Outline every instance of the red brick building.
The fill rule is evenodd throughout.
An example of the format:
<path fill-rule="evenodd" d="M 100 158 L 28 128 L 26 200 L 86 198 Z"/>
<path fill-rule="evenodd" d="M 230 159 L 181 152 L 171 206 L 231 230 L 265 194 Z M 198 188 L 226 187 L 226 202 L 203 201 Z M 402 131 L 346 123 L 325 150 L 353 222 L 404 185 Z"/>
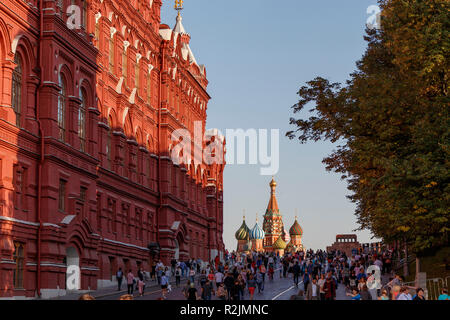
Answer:
<path fill-rule="evenodd" d="M 192 133 L 196 121 L 201 122 L 201 133 L 205 132 L 207 104 L 210 98 L 206 90 L 208 84 L 205 67 L 198 64 L 189 46 L 190 36 L 184 31 L 180 16 L 174 29 L 160 23 L 161 0 L 1 0 L 0 8 L 0 298 L 65 295 L 67 265 L 78 265 L 81 271 L 80 290 L 94 289 L 111 284 L 118 268 L 137 270 L 141 266 L 148 271 L 152 258 L 149 243 L 159 243 L 160 257 L 166 263 L 174 257 L 184 259 L 191 257 L 211 260 L 223 253 L 223 165 L 208 165 L 203 164 L 177 165 L 172 162 L 170 152 L 173 146 L 170 133 L 182 127 Z M 67 22 L 73 20 L 71 4 L 80 7 L 79 23 L 74 29 Z"/>
<path fill-rule="evenodd" d="M 330 246 L 327 247 L 327 252 L 331 252 L 337 250 L 341 251 L 346 253 L 347 256 L 351 256 L 353 250 L 359 250 L 360 246 L 360 244 L 357 240 L 357 235 L 353 234 L 339 234 L 341 235 L 336 235 L 336 239 L 335 243 Z"/>

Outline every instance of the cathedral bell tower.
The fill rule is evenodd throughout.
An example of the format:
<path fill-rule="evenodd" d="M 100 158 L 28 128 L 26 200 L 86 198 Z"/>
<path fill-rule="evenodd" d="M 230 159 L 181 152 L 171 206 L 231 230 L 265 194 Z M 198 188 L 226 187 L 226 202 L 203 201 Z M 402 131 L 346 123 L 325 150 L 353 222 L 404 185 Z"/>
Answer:
<path fill-rule="evenodd" d="M 283 224 L 282 217 L 280 213 L 276 197 L 275 192 L 277 184 L 273 177 L 269 185 L 271 189 L 271 194 L 268 206 L 266 212 L 264 216 L 263 229 L 265 233 L 265 236 L 263 245 L 266 252 L 273 252 L 273 245 L 283 233 Z"/>

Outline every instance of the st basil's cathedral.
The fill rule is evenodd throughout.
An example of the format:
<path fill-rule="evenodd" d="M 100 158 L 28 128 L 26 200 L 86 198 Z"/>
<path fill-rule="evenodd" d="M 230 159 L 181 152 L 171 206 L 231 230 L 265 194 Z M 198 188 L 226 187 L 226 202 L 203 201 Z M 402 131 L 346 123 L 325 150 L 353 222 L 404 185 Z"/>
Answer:
<path fill-rule="evenodd" d="M 281 255 L 285 253 L 291 253 L 299 251 L 303 251 L 302 239 L 303 231 L 296 217 L 294 223 L 287 233 L 284 227 L 283 219 L 279 209 L 276 197 L 276 192 L 277 183 L 273 178 L 269 185 L 271 189 L 271 194 L 268 206 L 265 213 L 262 228 L 258 223 L 258 218 L 252 230 L 247 225 L 244 217 L 241 227 L 235 232 L 235 237 L 238 242 L 237 253 L 247 253 L 251 251 L 274 253 Z"/>

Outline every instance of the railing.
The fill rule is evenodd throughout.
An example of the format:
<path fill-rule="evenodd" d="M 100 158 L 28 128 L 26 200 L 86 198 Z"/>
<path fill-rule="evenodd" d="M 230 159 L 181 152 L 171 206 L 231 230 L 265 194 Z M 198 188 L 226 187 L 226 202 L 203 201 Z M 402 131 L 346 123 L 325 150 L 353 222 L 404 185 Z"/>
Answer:
<path fill-rule="evenodd" d="M 408 259 L 403 258 L 398 261 L 397 262 L 394 266 L 394 270 L 397 272 L 402 269 L 405 263 L 409 266 L 409 264 L 410 264 L 416 260 L 416 256 L 412 254 L 408 256 Z"/>
<path fill-rule="evenodd" d="M 442 288 L 448 288 L 450 284 L 450 276 L 443 279 L 444 278 L 439 278 L 427 279 L 427 283 L 426 281 L 428 294 L 427 300 L 437 300 L 439 296 L 441 293 Z"/>

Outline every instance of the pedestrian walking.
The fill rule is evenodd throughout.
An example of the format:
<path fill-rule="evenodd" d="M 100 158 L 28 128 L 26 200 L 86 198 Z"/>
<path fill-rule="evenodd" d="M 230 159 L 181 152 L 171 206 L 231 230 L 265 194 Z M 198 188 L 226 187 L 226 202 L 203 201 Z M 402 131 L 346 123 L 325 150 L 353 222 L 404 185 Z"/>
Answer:
<path fill-rule="evenodd" d="M 119 269 L 116 274 L 116 278 L 118 283 L 118 291 L 121 291 L 121 287 L 123 279 L 123 273 L 122 268 L 119 268 Z"/>
<path fill-rule="evenodd" d="M 135 280 L 134 274 L 133 274 L 131 269 L 130 269 L 127 275 L 127 280 L 128 294 L 133 294 L 134 285 L 136 281 Z"/>
<path fill-rule="evenodd" d="M 176 269 L 175 273 L 176 287 L 178 288 L 181 282 L 181 278 L 182 270 L 180 266 L 179 265 Z"/>
<path fill-rule="evenodd" d="M 161 280 L 162 297 L 163 299 L 167 299 L 167 291 L 169 284 L 168 279 L 165 273 L 162 273 Z"/>
<path fill-rule="evenodd" d="M 330 275 L 329 275 L 324 285 L 325 299 L 326 300 L 335 300 L 336 296 L 336 287 L 335 283 L 331 277 Z"/>
<path fill-rule="evenodd" d="M 214 290 L 213 285 L 211 281 L 207 280 L 202 287 L 202 292 L 201 296 L 203 300 L 209 301 L 214 293 Z"/>
<path fill-rule="evenodd" d="M 320 287 L 319 286 L 316 279 L 313 279 L 312 282 L 309 283 L 307 287 L 306 295 L 306 299 L 309 300 L 319 300 L 320 291 Z"/>

